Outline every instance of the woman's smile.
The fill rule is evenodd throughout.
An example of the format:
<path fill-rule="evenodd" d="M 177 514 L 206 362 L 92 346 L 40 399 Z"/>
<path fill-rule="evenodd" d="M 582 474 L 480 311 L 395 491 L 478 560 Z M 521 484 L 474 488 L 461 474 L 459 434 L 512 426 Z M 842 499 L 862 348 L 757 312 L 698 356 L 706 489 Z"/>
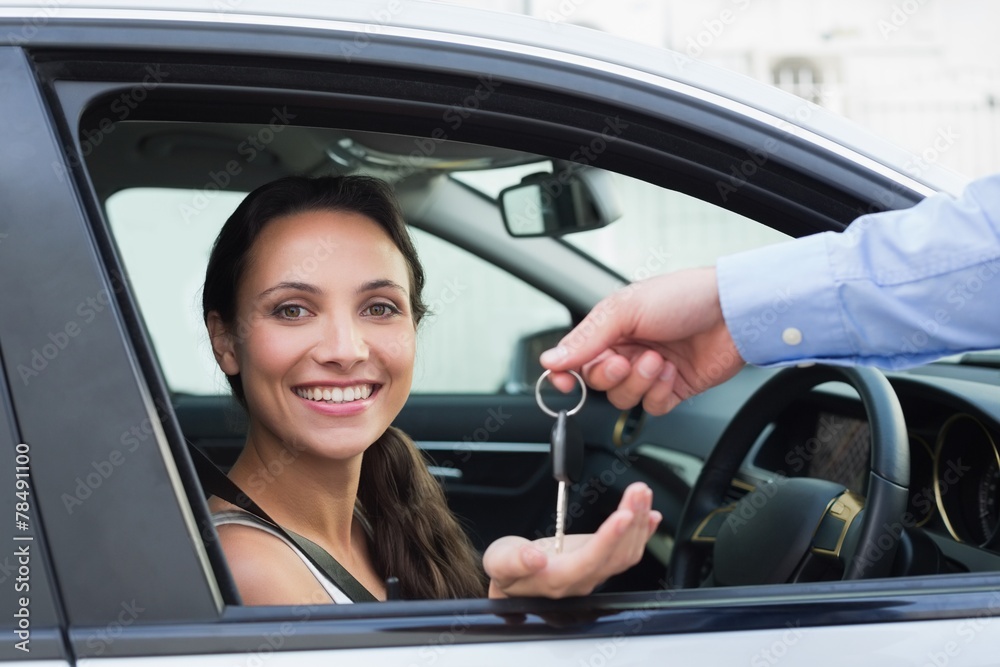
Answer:
<path fill-rule="evenodd" d="M 300 387 L 294 390 L 297 395 L 308 400 L 338 403 L 348 403 L 369 398 L 373 392 L 373 387 L 377 388 L 378 384 L 360 383 L 344 386 L 320 386 L 304 388 Z"/>
<path fill-rule="evenodd" d="M 355 383 L 347 385 L 320 385 L 294 388 L 294 392 L 306 405 L 310 409 L 326 415 L 337 416 L 350 416 L 362 413 L 376 400 L 380 384 L 374 383 Z"/>

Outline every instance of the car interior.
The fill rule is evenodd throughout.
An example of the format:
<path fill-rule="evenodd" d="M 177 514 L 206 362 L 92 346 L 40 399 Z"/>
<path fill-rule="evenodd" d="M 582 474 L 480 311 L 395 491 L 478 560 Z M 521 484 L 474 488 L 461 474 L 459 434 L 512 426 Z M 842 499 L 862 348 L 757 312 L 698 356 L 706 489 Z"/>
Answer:
<path fill-rule="evenodd" d="M 425 295 L 433 313 L 420 335 L 414 389 L 396 424 L 416 440 L 461 522 L 480 550 L 501 535 L 550 536 L 554 532 L 555 492 L 548 441 L 552 420 L 536 404 L 534 388 L 541 371 L 537 357 L 611 291 L 658 272 L 712 263 L 719 255 L 847 224 L 858 206 L 784 166 L 757 198 L 719 198 L 711 176 L 651 179 L 652 163 L 635 167 L 609 142 L 608 157 L 584 168 L 602 174 L 580 188 L 590 199 L 553 216 L 557 227 L 507 230 L 502 192 L 532 186 L 537 194 L 579 165 L 525 150 L 524 141 L 454 141 L 421 133 L 375 131 L 365 123 L 312 123 L 293 105 L 233 123 L 188 109 L 121 120 L 103 132 L 84 117 L 81 150 L 113 254 L 135 306 L 131 332 L 138 348 L 152 351 L 147 372 L 161 377 L 185 440 L 225 471 L 244 444 L 245 423 L 212 361 L 200 320 L 200 282 L 214 235 L 243 194 L 285 174 L 370 174 L 393 184 L 430 277 Z M 585 434 L 584 474 L 571 490 L 568 532 L 591 532 L 616 506 L 624 487 L 638 479 L 650 485 L 664 520 L 640 565 L 605 584 L 606 592 L 720 585 L 748 585 L 1000 570 L 1000 405 L 996 398 L 997 371 L 988 357 L 977 356 L 888 373 L 887 384 L 874 372 L 747 368 L 735 378 L 661 417 L 613 407 L 600 392 L 590 392 L 577 420 Z M 740 526 L 767 510 L 771 493 L 790 498 L 767 530 L 744 538 Z M 893 561 L 866 572 L 854 571 L 842 554 L 867 553 L 874 559 L 899 540 Z M 573 406 L 580 396 L 544 390 L 551 406 Z M 898 397 L 906 428 L 891 419 L 890 393 Z M 797 484 L 820 480 L 823 492 Z M 557 226 L 571 218 L 580 229 Z M 754 553 L 762 567 L 747 565 Z"/>

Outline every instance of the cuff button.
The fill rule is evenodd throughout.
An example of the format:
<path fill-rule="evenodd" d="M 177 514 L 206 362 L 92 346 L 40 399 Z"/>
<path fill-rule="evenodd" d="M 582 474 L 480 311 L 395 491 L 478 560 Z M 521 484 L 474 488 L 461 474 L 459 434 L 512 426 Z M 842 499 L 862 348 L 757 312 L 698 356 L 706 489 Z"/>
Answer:
<path fill-rule="evenodd" d="M 789 327 L 782 332 L 782 340 L 785 344 L 793 346 L 798 345 L 802 342 L 803 336 L 801 331 L 797 328 Z"/>

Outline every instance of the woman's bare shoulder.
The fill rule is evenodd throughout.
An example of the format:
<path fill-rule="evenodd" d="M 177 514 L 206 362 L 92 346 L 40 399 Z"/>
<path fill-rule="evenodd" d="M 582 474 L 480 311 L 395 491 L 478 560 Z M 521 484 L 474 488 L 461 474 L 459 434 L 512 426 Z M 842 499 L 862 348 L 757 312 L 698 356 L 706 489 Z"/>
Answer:
<path fill-rule="evenodd" d="M 218 536 L 244 605 L 274 605 L 327 604 L 332 603 L 332 599 L 292 547 L 278 537 L 257 527 L 234 523 L 217 525 Z"/>

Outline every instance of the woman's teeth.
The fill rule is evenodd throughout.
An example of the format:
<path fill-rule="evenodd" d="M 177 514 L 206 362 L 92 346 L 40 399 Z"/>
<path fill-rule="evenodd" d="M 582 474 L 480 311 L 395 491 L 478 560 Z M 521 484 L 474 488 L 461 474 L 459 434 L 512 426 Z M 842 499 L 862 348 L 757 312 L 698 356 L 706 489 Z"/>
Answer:
<path fill-rule="evenodd" d="M 305 399 L 315 401 L 322 401 L 336 403 L 343 403 L 366 399 L 372 394 L 372 385 L 366 384 L 349 387 L 323 387 L 300 388 L 295 390 L 296 394 Z"/>

